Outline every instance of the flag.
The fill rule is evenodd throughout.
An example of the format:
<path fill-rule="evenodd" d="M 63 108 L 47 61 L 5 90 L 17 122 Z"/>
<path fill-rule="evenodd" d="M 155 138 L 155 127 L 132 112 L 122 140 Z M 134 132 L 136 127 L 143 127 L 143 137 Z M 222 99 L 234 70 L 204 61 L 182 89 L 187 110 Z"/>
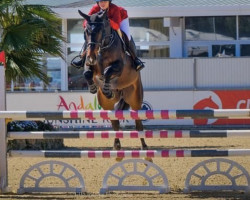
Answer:
<path fill-rule="evenodd" d="M 3 65 L 6 66 L 5 53 L 3 50 L 1 53 L 0 51 L 0 63 L 1 63 L 5 64 Z"/>

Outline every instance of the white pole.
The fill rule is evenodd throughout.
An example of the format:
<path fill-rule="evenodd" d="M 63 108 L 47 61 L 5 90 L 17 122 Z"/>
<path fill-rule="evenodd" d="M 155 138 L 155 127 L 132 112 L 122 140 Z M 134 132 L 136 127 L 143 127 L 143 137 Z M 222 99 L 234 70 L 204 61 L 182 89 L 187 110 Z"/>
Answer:
<path fill-rule="evenodd" d="M 7 141 L 6 137 L 7 133 L 7 129 L 5 123 L 5 119 L 0 119 L 0 193 L 3 193 L 8 192 L 8 180 L 7 161 Z M 0 109 L 1 111 L 5 111 L 6 109 L 6 95 L 5 88 L 6 90 L 5 79 L 5 69 L 3 65 L 0 65 Z"/>

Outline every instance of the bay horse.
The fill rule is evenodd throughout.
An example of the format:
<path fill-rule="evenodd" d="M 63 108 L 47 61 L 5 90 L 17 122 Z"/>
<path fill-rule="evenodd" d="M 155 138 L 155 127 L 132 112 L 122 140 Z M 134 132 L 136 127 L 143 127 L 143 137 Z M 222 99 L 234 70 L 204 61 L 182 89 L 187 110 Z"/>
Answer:
<path fill-rule="evenodd" d="M 120 37 L 117 32 L 111 28 L 109 20 L 107 16 L 107 12 L 103 11 L 90 16 L 78 10 L 79 13 L 87 22 L 85 30 L 85 35 L 87 47 L 86 54 L 86 63 L 84 71 L 84 75 L 89 86 L 91 94 L 97 92 L 97 98 L 100 105 L 104 110 L 126 110 L 130 108 L 133 110 L 140 110 L 143 102 L 143 88 L 141 80 L 140 72 L 135 70 L 133 67 L 133 61 L 131 57 L 125 50 L 125 42 Z M 114 131 L 118 131 L 120 128 L 119 120 L 111 120 L 112 127 Z M 135 120 L 136 131 L 143 131 L 143 125 L 141 120 Z M 119 138 L 115 138 L 114 143 L 114 150 L 121 150 L 121 144 Z M 140 138 L 143 150 L 148 149 L 144 138 Z M 153 160 L 150 158 L 144 158 L 150 161 Z M 117 158 L 117 162 L 123 159 Z"/>

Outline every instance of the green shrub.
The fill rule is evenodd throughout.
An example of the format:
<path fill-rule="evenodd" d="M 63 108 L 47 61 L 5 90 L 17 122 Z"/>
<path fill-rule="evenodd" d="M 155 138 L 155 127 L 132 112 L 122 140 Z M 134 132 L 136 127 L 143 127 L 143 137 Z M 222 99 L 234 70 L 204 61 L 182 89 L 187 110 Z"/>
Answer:
<path fill-rule="evenodd" d="M 63 143 L 63 139 L 23 139 L 19 140 L 12 140 L 8 141 L 8 149 L 17 150 L 22 150 L 26 149 L 35 150 L 45 150 L 56 149 L 60 149 L 64 147 Z M 8 122 L 7 129 L 8 132 L 13 131 L 17 132 L 24 131 L 51 131 L 55 130 L 53 126 L 51 124 L 42 122 L 40 121 L 13 121 L 9 123 Z"/>

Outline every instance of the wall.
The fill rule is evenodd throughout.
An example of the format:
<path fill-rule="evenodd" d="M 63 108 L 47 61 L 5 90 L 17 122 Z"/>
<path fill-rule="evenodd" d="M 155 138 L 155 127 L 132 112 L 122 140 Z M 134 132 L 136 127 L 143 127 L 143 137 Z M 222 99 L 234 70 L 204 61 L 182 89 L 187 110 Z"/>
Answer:
<path fill-rule="evenodd" d="M 144 59 L 146 66 L 141 72 L 142 76 L 143 85 L 146 90 L 191 90 L 232 89 L 250 89 L 250 80 L 249 76 L 250 72 L 250 58 L 188 58 L 186 59 Z"/>

